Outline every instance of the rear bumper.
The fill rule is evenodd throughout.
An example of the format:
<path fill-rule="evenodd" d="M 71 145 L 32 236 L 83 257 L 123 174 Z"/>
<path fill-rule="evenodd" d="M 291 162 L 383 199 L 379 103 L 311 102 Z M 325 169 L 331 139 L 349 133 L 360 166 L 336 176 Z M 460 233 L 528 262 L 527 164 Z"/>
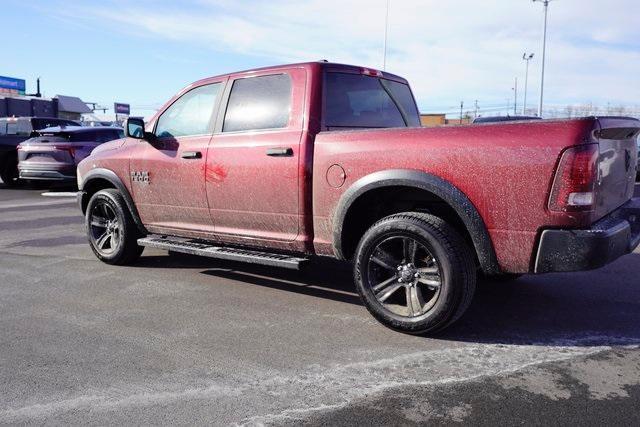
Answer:
<path fill-rule="evenodd" d="M 570 230 L 544 230 L 541 235 L 534 267 L 534 273 L 561 272 L 588 270 L 598 268 L 611 262 L 623 255 L 630 253 L 640 244 L 640 198 L 635 198 L 592 225 L 590 229 Z"/>
<path fill-rule="evenodd" d="M 62 167 L 58 168 L 54 167 L 33 167 L 18 165 L 19 173 L 19 178 L 23 179 L 40 180 L 65 181 L 76 181 L 76 171 L 75 167 Z"/>

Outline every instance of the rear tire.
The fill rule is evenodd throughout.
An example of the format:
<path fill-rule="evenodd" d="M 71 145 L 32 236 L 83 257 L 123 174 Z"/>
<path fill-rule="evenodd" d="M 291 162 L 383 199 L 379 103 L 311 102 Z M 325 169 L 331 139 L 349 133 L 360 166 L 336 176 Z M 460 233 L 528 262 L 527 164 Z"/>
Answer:
<path fill-rule="evenodd" d="M 18 177 L 17 160 L 17 156 L 9 155 L 2 164 L 0 168 L 0 178 L 4 184 L 8 187 L 15 187 L 20 186 L 21 182 Z"/>
<path fill-rule="evenodd" d="M 476 287 L 476 268 L 473 254 L 464 240 L 452 227 L 439 217 L 424 213 L 408 212 L 383 218 L 366 231 L 356 250 L 354 273 L 356 287 L 366 307 L 375 318 L 389 328 L 411 334 L 432 333 L 445 328 L 460 318 L 470 304 Z"/>
<path fill-rule="evenodd" d="M 88 204 L 85 216 L 85 223 L 90 246 L 97 258 L 108 264 L 119 265 L 131 264 L 139 258 L 145 248 L 138 245 L 137 240 L 141 235 L 121 194 L 116 189 L 104 189 L 94 194 Z"/>

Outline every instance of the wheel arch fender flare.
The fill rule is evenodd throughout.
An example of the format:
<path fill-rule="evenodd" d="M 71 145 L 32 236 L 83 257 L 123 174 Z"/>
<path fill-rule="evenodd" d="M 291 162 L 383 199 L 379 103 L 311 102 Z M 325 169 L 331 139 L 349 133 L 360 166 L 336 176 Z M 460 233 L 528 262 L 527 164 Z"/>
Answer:
<path fill-rule="evenodd" d="M 79 182 L 78 203 L 83 214 L 85 213 L 90 197 L 86 190 L 87 186 L 93 181 L 100 180 L 105 180 L 112 184 L 122 195 L 129 211 L 139 231 L 144 234 L 148 234 L 148 233 L 142 222 L 132 197 L 128 189 L 117 174 L 111 170 L 104 168 L 93 168 L 82 177 L 82 182 Z"/>
<path fill-rule="evenodd" d="M 387 187 L 410 187 L 431 193 L 446 202 L 457 214 L 463 222 L 470 236 L 482 270 L 487 274 L 498 274 L 500 270 L 495 252 L 486 226 L 477 209 L 466 195 L 451 183 L 435 175 L 412 169 L 396 169 L 375 172 L 360 178 L 347 189 L 341 197 L 336 208 L 333 220 L 333 243 L 334 251 L 338 258 L 342 259 L 346 258 L 343 251 L 343 228 L 349 210 L 358 199 L 369 191 Z"/>

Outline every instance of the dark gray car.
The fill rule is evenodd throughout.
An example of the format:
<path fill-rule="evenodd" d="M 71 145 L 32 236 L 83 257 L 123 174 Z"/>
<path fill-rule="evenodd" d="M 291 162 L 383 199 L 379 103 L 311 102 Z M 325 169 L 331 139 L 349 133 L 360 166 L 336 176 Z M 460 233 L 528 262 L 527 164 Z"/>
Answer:
<path fill-rule="evenodd" d="M 121 128 L 109 127 L 87 127 L 72 126 L 68 127 L 54 127 L 39 131 L 38 135 L 21 143 L 18 147 L 18 169 L 20 179 L 33 180 L 66 181 L 76 181 L 76 167 L 78 162 L 88 156 L 94 148 L 103 143 L 124 137 L 124 133 Z"/>

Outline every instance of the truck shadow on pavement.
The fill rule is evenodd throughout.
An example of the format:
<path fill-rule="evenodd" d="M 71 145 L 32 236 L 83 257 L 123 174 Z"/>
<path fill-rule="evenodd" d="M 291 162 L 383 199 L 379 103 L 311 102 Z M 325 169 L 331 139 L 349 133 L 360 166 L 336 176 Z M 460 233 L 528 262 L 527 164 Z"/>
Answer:
<path fill-rule="evenodd" d="M 454 341 L 514 345 L 571 345 L 578 346 L 640 344 L 640 289 L 638 277 L 640 254 L 633 253 L 600 270 L 565 274 L 527 275 L 515 280 L 503 282 L 484 279 L 479 282 L 473 303 L 461 320 L 434 338 Z M 353 284 L 350 265 L 329 259 L 317 259 L 308 269 L 300 272 L 176 254 L 168 256 L 143 256 L 138 265 L 148 267 L 170 267 L 204 269 L 201 273 L 214 277 L 240 281 L 254 285 L 362 306 Z"/>

